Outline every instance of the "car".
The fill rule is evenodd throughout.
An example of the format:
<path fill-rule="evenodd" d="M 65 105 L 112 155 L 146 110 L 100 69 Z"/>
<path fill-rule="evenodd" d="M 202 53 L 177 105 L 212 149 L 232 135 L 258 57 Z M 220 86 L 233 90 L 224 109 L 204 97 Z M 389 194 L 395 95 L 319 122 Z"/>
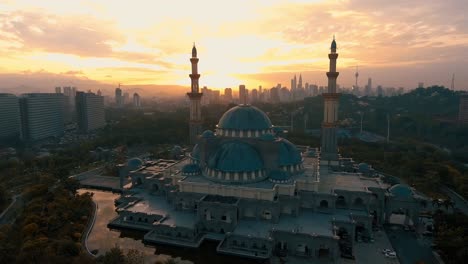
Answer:
<path fill-rule="evenodd" d="M 424 231 L 422 234 L 425 236 L 432 236 L 433 234 L 433 232 L 429 231 Z"/>
<path fill-rule="evenodd" d="M 390 253 L 385 253 L 385 256 L 389 258 L 396 258 L 397 257 L 396 252 L 388 252 Z"/>
<path fill-rule="evenodd" d="M 383 248 L 382 253 L 385 254 L 390 253 L 395 251 L 388 249 L 384 249 Z"/>

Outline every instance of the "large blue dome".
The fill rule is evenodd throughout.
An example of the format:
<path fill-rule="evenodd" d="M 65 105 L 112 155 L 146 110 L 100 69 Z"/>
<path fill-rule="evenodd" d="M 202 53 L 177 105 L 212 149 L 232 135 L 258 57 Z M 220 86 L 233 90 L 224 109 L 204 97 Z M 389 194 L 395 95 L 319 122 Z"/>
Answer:
<path fill-rule="evenodd" d="M 133 158 L 128 160 L 127 165 L 128 170 L 131 171 L 136 170 L 142 167 L 143 165 L 144 164 L 142 160 L 138 158 Z"/>
<path fill-rule="evenodd" d="M 397 184 L 389 188 L 389 192 L 393 195 L 400 198 L 409 198 L 413 196 L 413 190 L 408 185 L 404 184 Z"/>
<path fill-rule="evenodd" d="M 254 106 L 248 105 L 240 105 L 232 108 L 226 112 L 224 114 L 219 121 L 218 128 L 228 130 L 266 130 L 271 128 L 272 124 L 270 120 L 266 114 L 262 111 Z"/>
<path fill-rule="evenodd" d="M 294 144 L 285 139 L 281 139 L 280 143 L 279 158 L 279 164 L 280 166 L 284 166 L 300 164 L 302 161 L 302 157 L 300 152 Z"/>
<path fill-rule="evenodd" d="M 221 145 L 217 151 L 209 158 L 208 163 L 209 168 L 221 171 L 228 172 L 246 172 L 255 171 L 259 170 L 263 168 L 263 163 L 261 158 L 258 152 L 253 147 L 248 144 L 238 141 L 231 141 Z"/>

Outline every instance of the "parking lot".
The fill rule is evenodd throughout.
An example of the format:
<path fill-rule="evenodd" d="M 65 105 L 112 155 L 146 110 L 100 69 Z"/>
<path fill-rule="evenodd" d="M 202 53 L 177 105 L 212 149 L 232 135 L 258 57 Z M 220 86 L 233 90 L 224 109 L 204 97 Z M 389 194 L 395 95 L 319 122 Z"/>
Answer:
<path fill-rule="evenodd" d="M 430 239 L 424 237 L 420 237 L 415 233 L 408 231 L 403 230 L 402 226 L 393 226 L 395 225 L 385 227 L 385 230 L 390 241 L 393 247 L 397 253 L 399 260 L 401 264 L 413 264 L 418 263 L 433 264 L 437 264 L 438 262 L 435 258 L 430 247 L 431 243 Z"/>
<path fill-rule="evenodd" d="M 356 258 L 355 263 L 372 264 L 378 263 L 387 264 L 396 264 L 400 263 L 398 258 L 387 258 L 382 252 L 383 249 L 388 249 L 393 250 L 392 246 L 386 234 L 383 230 L 379 230 L 381 231 L 374 232 L 374 243 L 356 243 L 354 246 L 354 253 Z"/>

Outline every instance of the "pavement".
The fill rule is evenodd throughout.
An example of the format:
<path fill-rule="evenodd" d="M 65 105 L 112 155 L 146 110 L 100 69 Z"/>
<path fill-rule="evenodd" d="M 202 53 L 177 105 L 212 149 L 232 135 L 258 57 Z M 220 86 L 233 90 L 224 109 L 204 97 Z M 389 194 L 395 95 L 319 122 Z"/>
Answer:
<path fill-rule="evenodd" d="M 439 263 L 433 254 L 431 246 L 432 242 L 430 238 L 420 236 L 416 233 L 409 231 L 405 231 L 402 226 L 390 225 L 392 226 L 386 226 L 385 230 L 390 241 L 397 254 L 399 260 L 401 264 L 413 264 L 418 263 L 433 264 L 437 264 Z"/>
<path fill-rule="evenodd" d="M 383 249 L 387 249 L 394 250 L 391 243 L 386 234 L 382 229 L 373 233 L 374 237 L 374 243 L 355 242 L 354 247 L 355 263 L 364 264 L 373 264 L 377 263 L 388 264 L 400 264 L 398 258 L 387 258 L 382 252 Z"/>

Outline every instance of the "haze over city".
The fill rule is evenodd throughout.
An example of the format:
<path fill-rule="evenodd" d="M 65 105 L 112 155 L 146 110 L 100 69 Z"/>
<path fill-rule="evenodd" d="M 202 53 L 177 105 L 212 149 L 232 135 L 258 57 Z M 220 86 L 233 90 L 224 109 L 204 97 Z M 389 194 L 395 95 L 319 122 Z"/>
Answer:
<path fill-rule="evenodd" d="M 126 2 L 104 1 L 3 1 L 0 5 L 1 88 L 11 92 L 17 89 L 32 87 L 42 91 L 51 91 L 55 85 L 73 85 L 84 89 L 115 88 L 119 82 L 128 87 L 142 87 L 151 91 L 154 87 L 169 85 L 189 86 L 187 75 L 189 71 L 188 52 L 192 42 L 196 42 L 200 59 L 199 68 L 202 74 L 200 85 L 213 89 L 237 86 L 244 83 L 247 87 L 270 87 L 280 83 L 287 87 L 293 75 L 302 73 L 304 82 L 325 86 L 327 81 L 323 73 L 327 69 L 328 59 L 325 55 L 334 34 L 339 42 L 338 50 L 342 59 L 337 63 L 340 70 L 339 86 L 349 87 L 354 84 L 355 66 L 359 65 L 361 87 L 370 76 L 376 85 L 415 88 L 419 82 L 450 87 L 453 73 L 455 76 L 455 89 L 467 89 L 468 79 L 464 66 L 468 61 L 468 23 L 466 1 L 375 1 L 302 1 L 200 1 L 138 1 L 130 6 Z"/>

